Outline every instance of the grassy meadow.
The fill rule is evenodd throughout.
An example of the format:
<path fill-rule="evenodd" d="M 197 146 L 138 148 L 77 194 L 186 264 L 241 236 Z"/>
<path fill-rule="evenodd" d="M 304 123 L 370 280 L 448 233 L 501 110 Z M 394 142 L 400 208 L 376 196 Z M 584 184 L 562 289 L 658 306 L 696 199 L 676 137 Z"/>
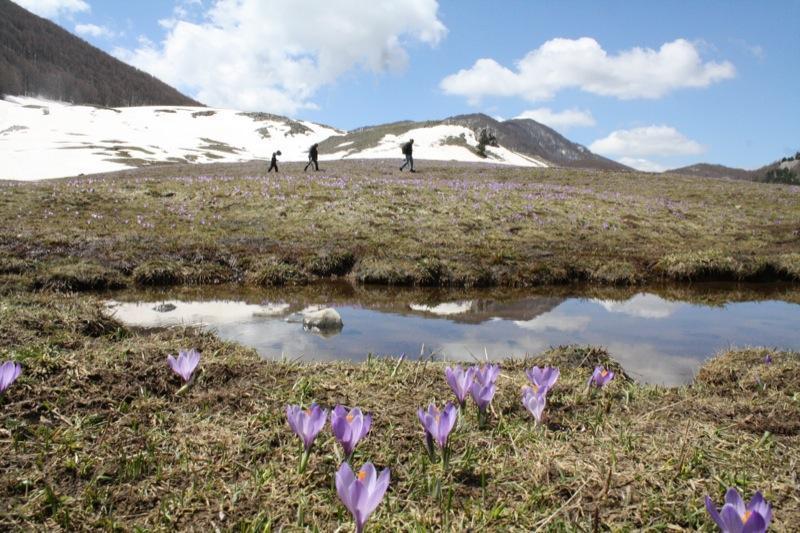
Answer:
<path fill-rule="evenodd" d="M 263 362 L 253 350 L 188 327 L 145 330 L 128 327 L 103 314 L 102 289 L 239 283 L 273 295 L 289 284 L 313 298 L 317 280 L 336 278 L 359 284 L 442 287 L 454 291 L 493 285 L 500 291 L 581 282 L 600 295 L 641 283 L 710 280 L 800 280 L 800 187 L 669 176 L 553 169 L 523 169 L 419 161 L 417 174 L 399 174 L 393 161 L 324 162 L 322 173 L 302 174 L 302 164 L 281 165 L 282 174 L 266 176 L 264 164 L 153 167 L 110 175 L 31 183 L 0 183 L 0 359 L 22 362 L 23 374 L 0 398 L 0 531 L 352 531 L 352 521 L 333 489 L 333 475 L 342 458 L 328 425 L 318 437 L 307 471 L 299 475 L 300 442 L 286 423 L 286 404 L 355 405 L 373 414 L 373 429 L 355 452 L 354 467 L 368 461 L 392 471 L 389 493 L 367 525 L 367 531 L 714 531 L 702 499 L 708 494 L 719 504 L 727 486 L 737 486 L 747 499 L 758 489 L 774 507 L 773 531 L 794 531 L 800 522 L 800 354 L 761 348 L 731 349 L 708 360 L 692 383 L 677 389 L 638 384 L 627 378 L 608 352 L 599 347 L 559 346 L 529 359 L 504 362 L 486 428 L 479 430 L 472 402 L 453 432 L 451 468 L 428 461 L 416 410 L 429 402 L 453 400 L 440 362 L 386 357 L 360 363 Z M 536 364 L 558 365 L 562 376 L 549 396 L 545 423 L 538 427 L 519 400 L 526 369 Z M 166 356 L 194 346 L 204 354 L 194 382 L 185 390 L 166 364 Z M 608 365 L 619 373 L 607 388 L 590 394 L 586 384 L 595 364 Z M 680 284 L 661 291 L 681 298 Z M 380 297 L 399 298 L 391 286 Z"/>
<path fill-rule="evenodd" d="M 0 274 L 17 275 L 20 287 L 78 289 L 131 285 L 168 285 L 240 282 L 262 286 L 303 283 L 336 275 L 364 283 L 431 286 L 528 286 L 579 281 L 597 284 L 631 284 L 657 280 L 719 280 L 800 279 L 800 187 L 672 176 L 559 169 L 525 169 L 420 161 L 418 174 L 399 173 L 393 161 L 324 162 L 322 173 L 303 173 L 301 163 L 283 165 L 281 174 L 265 175 L 264 163 L 146 168 L 104 176 L 31 183 L 0 183 Z"/>

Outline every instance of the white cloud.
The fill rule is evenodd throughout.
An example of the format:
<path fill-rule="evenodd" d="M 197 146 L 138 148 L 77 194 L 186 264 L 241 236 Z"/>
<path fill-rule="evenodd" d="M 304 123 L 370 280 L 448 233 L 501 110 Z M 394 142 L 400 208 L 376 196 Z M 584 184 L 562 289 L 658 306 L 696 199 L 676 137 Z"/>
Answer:
<path fill-rule="evenodd" d="M 711 84 L 735 76 L 735 67 L 729 62 L 703 62 L 695 45 L 682 38 L 663 44 L 658 50 L 636 47 L 611 56 L 592 38 L 584 37 L 577 40 L 558 38 L 546 42 L 516 63 L 514 71 L 489 58 L 479 59 L 471 68 L 462 70 L 443 79 L 440 85 L 445 93 L 467 97 L 473 105 L 486 96 L 521 97 L 531 101 L 549 99 L 564 88 L 579 88 L 585 92 L 624 99 L 644 98 L 655 99 L 677 89 L 691 87 L 706 87 Z"/>
<path fill-rule="evenodd" d="M 327 0 L 216 0 L 201 18 L 202 22 L 193 22 L 180 18 L 182 10 L 175 10 L 173 19 L 164 23 L 167 28 L 166 38 L 159 45 L 143 43 L 135 50 L 115 50 L 118 57 L 190 93 L 199 100 L 210 105 L 291 114 L 302 108 L 315 108 L 312 98 L 318 89 L 333 82 L 348 70 L 360 67 L 376 72 L 401 70 L 408 64 L 407 41 L 414 40 L 434 46 L 445 36 L 447 30 L 437 15 L 439 3 L 435 0 L 377 0 L 367 3 L 356 0 L 331 1 Z"/>
<path fill-rule="evenodd" d="M 668 167 L 662 164 L 644 158 L 622 157 L 616 160 L 622 164 L 637 170 L 648 172 L 664 172 Z"/>
<path fill-rule="evenodd" d="M 57 18 L 63 14 L 69 14 L 90 11 L 90 6 L 85 0 L 15 0 L 16 3 L 28 10 L 40 16 L 48 18 Z"/>
<path fill-rule="evenodd" d="M 587 127 L 594 126 L 596 122 L 590 111 L 586 111 L 575 108 L 568 109 L 560 112 L 555 112 L 546 107 L 539 108 L 525 111 L 515 118 L 524 119 L 532 119 L 555 129 L 563 131 L 567 130 L 573 127 Z"/>
<path fill-rule="evenodd" d="M 634 158 L 646 156 L 659 156 L 692 155 L 704 153 L 706 148 L 695 141 L 689 139 L 672 127 L 652 125 L 628 130 L 618 130 L 613 132 L 606 137 L 595 141 L 589 147 L 591 151 L 605 155 L 613 155 Z"/>
<path fill-rule="evenodd" d="M 548 330 L 554 330 L 564 332 L 576 332 L 585 330 L 591 321 L 591 317 L 582 315 L 570 316 L 551 313 L 545 313 L 533 319 L 525 321 L 514 321 L 513 323 L 519 327 L 524 329 L 538 332 L 542 332 Z"/>
<path fill-rule="evenodd" d="M 593 299 L 593 302 L 597 303 L 603 307 L 608 311 L 614 313 L 619 313 L 634 317 L 653 319 L 662 319 L 667 318 L 683 306 L 684 304 L 668 301 L 656 295 L 650 294 L 642 293 L 634 296 L 628 300 L 624 301 L 604 300 Z"/>
<path fill-rule="evenodd" d="M 115 36 L 115 32 L 104 26 L 100 26 L 93 24 L 76 24 L 75 28 L 75 32 L 80 35 L 98 38 L 110 38 Z"/>

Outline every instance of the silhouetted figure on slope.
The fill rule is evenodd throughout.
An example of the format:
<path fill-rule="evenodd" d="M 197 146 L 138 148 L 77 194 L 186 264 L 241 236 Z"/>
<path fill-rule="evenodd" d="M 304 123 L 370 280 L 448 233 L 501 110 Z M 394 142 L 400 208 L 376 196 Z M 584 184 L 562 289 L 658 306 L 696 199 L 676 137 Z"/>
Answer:
<path fill-rule="evenodd" d="M 268 173 L 274 169 L 277 174 L 278 171 L 277 160 L 277 156 L 283 155 L 282 154 L 280 150 L 277 151 L 272 153 L 271 162 L 270 166 L 268 170 Z"/>
<path fill-rule="evenodd" d="M 305 172 L 309 166 L 313 164 L 316 171 L 319 171 L 318 160 L 318 144 L 314 143 L 310 148 L 308 154 L 308 162 L 304 169 Z"/>
<path fill-rule="evenodd" d="M 414 140 L 410 139 L 409 141 L 403 144 L 401 148 L 402 152 L 405 156 L 405 161 L 400 168 L 401 172 L 407 165 L 410 166 L 410 172 L 417 172 L 414 170 L 413 153 L 413 146 Z"/>

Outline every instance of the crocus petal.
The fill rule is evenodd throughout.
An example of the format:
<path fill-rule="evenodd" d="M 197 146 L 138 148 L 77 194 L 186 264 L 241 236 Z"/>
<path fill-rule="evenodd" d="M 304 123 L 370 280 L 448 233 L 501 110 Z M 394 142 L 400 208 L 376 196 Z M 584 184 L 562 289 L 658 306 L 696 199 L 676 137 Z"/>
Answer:
<path fill-rule="evenodd" d="M 19 376 L 21 374 L 22 368 L 20 364 L 13 361 L 8 361 L 0 365 L 0 393 L 4 392 Z"/>
<path fill-rule="evenodd" d="M 722 524 L 721 528 L 724 533 L 742 533 L 743 528 L 742 517 L 733 505 L 726 503 L 722 508 L 720 515 Z"/>
<path fill-rule="evenodd" d="M 724 528 L 724 525 L 715 504 L 710 497 L 711 496 L 706 496 L 705 500 L 705 504 L 707 511 L 712 519 L 721 529 Z"/>
<path fill-rule="evenodd" d="M 740 517 L 744 515 L 747 510 L 745 504 L 738 491 L 735 488 L 731 487 L 726 491 L 725 498 L 725 504 L 732 505 Z"/>
<path fill-rule="evenodd" d="M 765 527 L 768 527 L 771 521 L 772 513 L 771 505 L 764 499 L 761 492 L 757 491 L 747 506 L 747 510 L 760 515 L 763 519 L 765 523 Z"/>
<path fill-rule="evenodd" d="M 742 533 L 765 533 L 768 525 L 765 519 L 758 512 L 753 512 L 750 516 L 747 521 L 742 528 Z"/>
<path fill-rule="evenodd" d="M 361 433 L 358 437 L 359 440 L 365 437 L 368 433 L 371 428 L 372 419 L 370 414 L 366 414 L 368 415 L 364 415 L 361 429 Z"/>
<path fill-rule="evenodd" d="M 355 508 L 352 499 L 352 487 L 355 482 L 355 476 L 347 462 L 341 464 L 335 476 L 335 481 L 337 493 L 345 506 L 351 514 L 355 515 Z"/>

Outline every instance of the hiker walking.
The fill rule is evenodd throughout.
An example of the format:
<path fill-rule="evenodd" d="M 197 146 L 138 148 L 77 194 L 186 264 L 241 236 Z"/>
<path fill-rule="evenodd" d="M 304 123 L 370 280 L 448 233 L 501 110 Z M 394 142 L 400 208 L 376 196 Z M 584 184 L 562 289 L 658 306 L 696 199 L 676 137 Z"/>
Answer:
<path fill-rule="evenodd" d="M 313 164 L 316 171 L 319 171 L 318 160 L 318 143 L 314 143 L 310 148 L 308 154 L 308 162 L 303 170 L 306 171 L 309 166 Z"/>
<path fill-rule="evenodd" d="M 282 154 L 280 150 L 277 151 L 272 153 L 271 161 L 270 166 L 268 170 L 268 173 L 274 169 L 277 174 L 278 171 L 277 160 L 277 156 L 283 155 Z"/>
<path fill-rule="evenodd" d="M 410 139 L 409 141 L 403 144 L 401 148 L 402 152 L 405 156 L 405 161 L 400 168 L 401 172 L 408 164 L 410 167 L 410 172 L 416 172 L 414 169 L 414 165 L 412 153 L 413 153 L 413 146 L 414 140 Z"/>

